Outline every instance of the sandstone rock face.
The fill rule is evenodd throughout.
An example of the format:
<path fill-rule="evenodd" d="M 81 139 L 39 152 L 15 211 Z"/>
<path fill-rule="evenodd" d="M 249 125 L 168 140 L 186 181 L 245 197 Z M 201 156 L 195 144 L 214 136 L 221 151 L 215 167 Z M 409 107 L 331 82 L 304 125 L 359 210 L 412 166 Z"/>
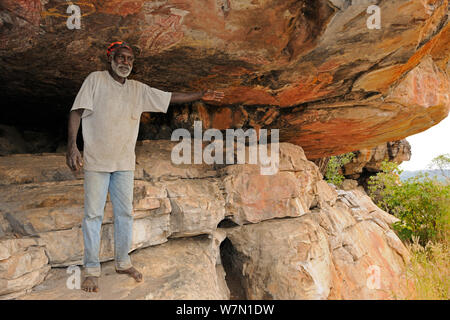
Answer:
<path fill-rule="evenodd" d="M 235 267 L 243 271 L 243 286 L 249 299 L 328 299 L 332 285 L 332 260 L 326 235 L 320 228 L 318 224 L 311 220 L 310 214 L 298 218 L 265 221 L 257 224 L 249 224 L 229 232 L 228 237 L 238 253 L 242 260 L 235 262 Z"/>
<path fill-rule="evenodd" d="M 343 174 L 354 179 L 359 178 L 363 170 L 374 173 L 381 171 L 381 164 L 383 160 L 395 162 L 400 165 L 404 161 L 410 160 L 411 156 L 411 147 L 407 140 L 403 139 L 398 141 L 388 142 L 369 149 L 362 149 L 355 152 L 355 157 L 347 164 L 343 168 Z"/>
<path fill-rule="evenodd" d="M 140 250 L 132 255 L 133 263 L 143 274 L 144 281 L 139 285 L 127 276 L 115 273 L 113 261 L 102 265 L 102 273 L 99 283 L 101 291 L 94 296 L 81 290 L 72 289 L 66 286 L 68 275 L 65 269 L 56 268 L 51 270 L 47 281 L 34 288 L 33 293 L 20 297 L 25 299 L 65 300 L 69 299 L 146 300 L 165 300 L 220 299 L 227 300 L 231 296 L 224 279 L 224 271 L 217 259 L 218 246 L 219 242 L 204 236 L 191 238 L 174 239 L 161 245 L 153 246 Z"/>
<path fill-rule="evenodd" d="M 227 235 L 238 254 L 234 265 L 242 274 L 242 280 L 247 296 L 252 299 L 351 299 L 357 296 L 361 299 L 382 299 L 393 298 L 395 294 L 399 295 L 405 287 L 406 281 L 396 276 L 402 273 L 401 268 L 408 258 L 408 253 L 403 245 L 392 233 L 389 225 L 394 219 L 382 210 L 375 208 L 363 190 L 339 191 L 339 198 L 335 206 L 324 206 L 298 218 L 265 221 L 257 224 L 248 224 L 228 231 Z M 376 290 L 367 275 L 372 270 L 377 270 L 380 282 L 376 284 Z M 389 266 L 384 262 L 390 261 Z"/>
<path fill-rule="evenodd" d="M 82 179 L 82 176 L 77 173 L 72 173 L 70 169 L 65 164 L 65 154 L 45 153 L 39 155 L 33 156 L 26 154 L 17 154 L 0 158 L 0 185 L 22 184 L 34 182 L 36 183 L 54 181 L 74 180 L 78 178 Z"/>
<path fill-rule="evenodd" d="M 175 165 L 170 160 L 171 142 L 147 141 L 137 146 L 137 166 L 134 189 L 132 262 L 144 272 L 144 282 L 137 284 L 127 277 L 114 273 L 113 208 L 108 196 L 102 228 L 100 258 L 103 263 L 100 294 L 93 296 L 66 286 L 69 275 L 64 267 L 82 264 L 83 244 L 81 225 L 83 214 L 83 185 L 82 174 L 75 176 L 66 173 L 64 155 L 17 155 L 0 157 L 0 174 L 8 182 L 0 187 L 0 225 L 4 233 L 0 238 L 0 297 L 8 299 L 21 297 L 25 299 L 331 299 L 389 299 L 400 297 L 404 292 L 403 267 L 408 261 L 408 252 L 389 226 L 397 220 L 374 205 L 361 189 L 337 190 L 323 180 L 318 167 L 308 160 L 300 147 L 287 143 L 279 144 L 279 171 L 273 175 L 260 175 L 259 164 L 199 165 Z"/>
<path fill-rule="evenodd" d="M 368 192 L 368 182 L 371 176 L 375 175 L 382 170 L 381 167 L 383 161 L 391 161 L 400 164 L 404 161 L 408 161 L 411 157 L 411 147 L 409 143 L 405 138 L 404 140 L 393 141 L 381 144 L 375 147 L 353 151 L 354 156 L 349 163 L 345 164 L 339 171 L 346 179 L 342 183 L 341 188 L 345 190 L 355 189 L 359 185 L 363 186 Z M 324 175 L 326 174 L 328 163 L 331 157 L 323 157 L 312 161 L 319 167 L 319 171 Z"/>
<path fill-rule="evenodd" d="M 218 176 L 213 165 L 201 164 L 194 164 L 193 157 L 191 163 L 192 164 L 182 164 L 176 165 L 171 162 L 171 154 L 172 150 L 179 142 L 165 141 L 147 141 L 138 141 L 136 151 L 136 160 L 135 179 L 147 180 L 151 181 L 187 179 L 213 177 Z"/>
<path fill-rule="evenodd" d="M 38 245 L 37 241 L 33 239 L 0 239 L 0 299 L 10 299 L 22 295 L 43 281 L 50 269 L 44 247 Z"/>
<path fill-rule="evenodd" d="M 356 189 L 358 185 L 358 181 L 356 180 L 348 179 L 344 179 L 344 181 L 342 183 L 341 188 L 344 190 L 349 190 Z"/>
<path fill-rule="evenodd" d="M 48 116 L 53 114 L 60 124 L 83 80 L 89 73 L 106 67 L 105 50 L 108 44 L 119 39 L 127 41 L 133 45 L 137 55 L 133 78 L 167 91 L 195 91 L 212 88 L 224 91 L 226 97 L 218 103 L 197 103 L 176 108 L 167 115 L 143 115 L 142 139 L 168 139 L 174 127 L 192 128 L 193 121 L 201 120 L 205 128 L 280 128 L 280 140 L 301 146 L 310 160 L 376 146 L 384 142 L 398 140 L 422 131 L 438 123 L 448 115 L 450 106 L 449 47 L 448 0 L 405 0 L 377 2 L 381 22 L 378 28 L 368 28 L 375 13 L 367 13 L 370 1 L 320 0 L 252 1 L 206 0 L 165 0 L 161 1 L 91 0 L 77 2 L 81 17 L 79 29 L 73 29 L 73 18 L 67 11 L 69 4 L 62 0 L 4 0 L 0 5 L 0 58 L 4 67 L 0 72 L 0 88 L 4 95 L 4 101 L 16 107 L 1 110 L 1 118 L 12 124 L 19 122 L 25 123 L 42 121 L 55 126 Z"/>
<path fill-rule="evenodd" d="M 227 196 L 226 201 L 228 212 L 232 213 L 231 220 L 239 224 L 254 223 L 275 217 L 300 216 L 308 212 L 315 198 L 314 189 L 317 183 L 322 177 L 314 164 L 308 161 L 303 152 L 290 153 L 293 145 L 281 144 L 280 149 L 281 158 L 278 172 L 273 175 L 261 175 L 259 165 L 231 165 L 222 169 L 225 175 L 223 179 L 225 192 Z"/>

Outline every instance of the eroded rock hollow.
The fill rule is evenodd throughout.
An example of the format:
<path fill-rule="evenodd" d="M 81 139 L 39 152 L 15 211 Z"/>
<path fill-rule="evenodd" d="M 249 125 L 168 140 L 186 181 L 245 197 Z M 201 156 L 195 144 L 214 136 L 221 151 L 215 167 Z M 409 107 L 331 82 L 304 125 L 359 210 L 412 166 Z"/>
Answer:
<path fill-rule="evenodd" d="M 139 139 L 169 139 L 173 128 L 192 128 L 193 121 L 201 120 L 204 128 L 276 128 L 280 130 L 280 140 L 302 146 L 309 160 L 375 146 L 390 141 L 398 140 L 427 129 L 445 118 L 449 111 L 449 51 L 448 0 L 380 1 L 330 0 L 271 0 L 267 1 L 245 0 L 165 0 L 161 1 L 127 0 L 83 0 L 71 2 L 80 12 L 80 29 L 68 28 L 74 13 L 67 13 L 69 4 L 62 0 L 3 0 L 0 4 L 0 88 L 5 107 L 1 109 L 0 124 L 19 127 L 21 131 L 49 133 L 52 141 L 44 144 L 53 151 L 64 146 L 67 113 L 83 80 L 89 73 L 106 68 L 105 49 L 109 43 L 121 39 L 132 44 L 138 56 L 131 77 L 167 91 L 194 91 L 210 88 L 225 91 L 225 97 L 220 103 L 210 104 L 199 102 L 182 106 L 171 106 L 167 114 L 144 114 Z M 369 27 L 373 14 L 366 9 L 373 4 L 379 9 L 379 27 Z"/>

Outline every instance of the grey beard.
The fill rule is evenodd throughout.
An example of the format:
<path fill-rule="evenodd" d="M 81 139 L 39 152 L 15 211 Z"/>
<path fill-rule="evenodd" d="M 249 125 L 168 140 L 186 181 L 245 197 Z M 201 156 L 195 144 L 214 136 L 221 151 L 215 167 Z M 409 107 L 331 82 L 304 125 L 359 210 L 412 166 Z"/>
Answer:
<path fill-rule="evenodd" d="M 117 75 L 121 77 L 126 78 L 128 77 L 132 70 L 131 66 L 130 68 L 129 66 L 129 70 L 125 72 L 121 71 L 119 68 L 120 65 L 115 62 L 114 59 L 112 59 L 111 64 L 112 69 Z"/>

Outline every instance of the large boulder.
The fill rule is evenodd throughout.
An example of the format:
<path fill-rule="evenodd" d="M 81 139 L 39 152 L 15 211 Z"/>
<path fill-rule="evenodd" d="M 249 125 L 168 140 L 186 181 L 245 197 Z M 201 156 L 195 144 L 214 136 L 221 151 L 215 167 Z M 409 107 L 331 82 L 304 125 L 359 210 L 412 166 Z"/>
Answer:
<path fill-rule="evenodd" d="M 228 245 L 227 258 L 233 261 L 234 273 L 240 275 L 240 282 L 244 288 L 246 297 L 250 299 L 386 299 L 405 297 L 407 290 L 407 282 L 404 276 L 404 265 L 408 262 L 409 254 L 404 246 L 388 226 L 396 219 L 374 206 L 368 197 L 360 190 L 341 191 L 335 206 L 326 205 L 298 218 L 279 219 L 227 229 Z M 371 279 L 372 272 L 376 272 Z"/>
<path fill-rule="evenodd" d="M 318 182 L 322 180 L 322 176 L 315 165 L 307 159 L 302 149 L 288 143 L 280 143 L 279 148 L 279 162 L 277 166 L 277 171 L 270 175 L 261 175 L 261 163 L 255 164 L 248 164 L 249 148 L 246 148 L 246 164 L 229 165 L 220 170 L 226 197 L 226 205 L 228 218 L 237 224 L 256 223 L 260 221 L 275 218 L 300 216 L 308 212 L 315 202 Z M 269 151 L 267 157 L 272 157 Z"/>

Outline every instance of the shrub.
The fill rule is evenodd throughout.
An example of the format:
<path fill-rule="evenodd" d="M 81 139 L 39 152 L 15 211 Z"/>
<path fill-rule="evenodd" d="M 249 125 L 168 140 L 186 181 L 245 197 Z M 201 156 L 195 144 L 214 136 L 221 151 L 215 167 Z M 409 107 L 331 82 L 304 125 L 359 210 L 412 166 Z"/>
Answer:
<path fill-rule="evenodd" d="M 354 155 L 352 152 L 336 156 L 331 156 L 328 162 L 326 170 L 325 177 L 326 181 L 335 185 L 339 187 L 342 183 L 345 178 L 341 173 L 343 166 L 348 163 L 353 159 Z"/>
<path fill-rule="evenodd" d="M 441 183 L 435 178 L 431 178 L 424 174 L 412 177 L 401 183 L 399 176 L 402 172 L 398 167 L 397 163 L 384 161 L 382 164 L 382 171 L 375 176 L 370 177 L 369 182 L 369 194 L 379 207 L 397 217 L 401 220 L 393 225 L 393 226 L 402 240 L 412 241 L 412 237 L 418 237 L 420 245 L 425 245 L 429 241 L 438 241 L 445 238 L 449 230 L 450 198 L 450 185 Z"/>

